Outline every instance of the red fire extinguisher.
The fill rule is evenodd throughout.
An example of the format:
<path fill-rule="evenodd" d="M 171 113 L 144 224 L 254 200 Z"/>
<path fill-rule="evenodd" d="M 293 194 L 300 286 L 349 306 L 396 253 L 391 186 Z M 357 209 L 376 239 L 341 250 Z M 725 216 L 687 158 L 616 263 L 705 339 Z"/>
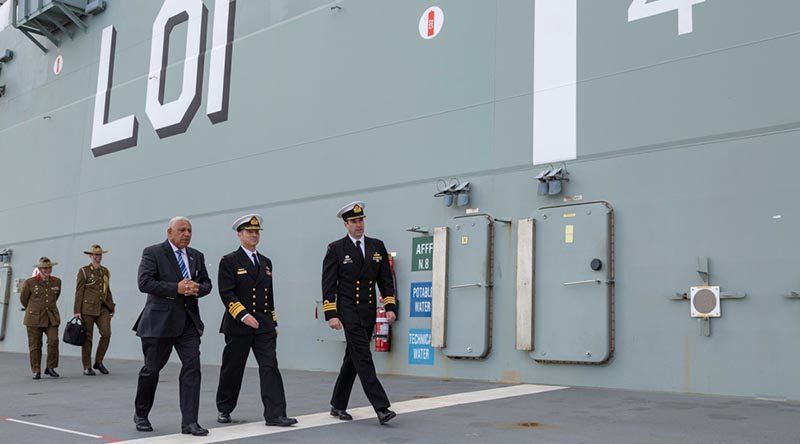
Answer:
<path fill-rule="evenodd" d="M 391 346 L 391 328 L 386 315 L 386 311 L 382 306 L 376 310 L 376 321 L 374 329 L 375 343 L 375 352 L 390 352 Z M 396 293 L 397 290 L 396 276 L 394 266 L 394 253 L 391 253 L 388 258 Z"/>
<path fill-rule="evenodd" d="M 376 314 L 375 333 L 375 352 L 390 352 L 390 327 L 386 316 L 386 312 L 384 308 L 378 308 Z"/>

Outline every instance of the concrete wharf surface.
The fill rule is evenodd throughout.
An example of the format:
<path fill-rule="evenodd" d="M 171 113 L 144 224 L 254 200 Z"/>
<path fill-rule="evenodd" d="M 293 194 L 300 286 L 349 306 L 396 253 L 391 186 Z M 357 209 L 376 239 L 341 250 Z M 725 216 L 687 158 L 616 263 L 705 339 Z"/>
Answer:
<path fill-rule="evenodd" d="M 199 423 L 212 431 L 205 437 L 180 436 L 180 415 L 178 405 L 178 382 L 179 364 L 171 363 L 162 371 L 154 407 L 149 416 L 155 430 L 150 433 L 137 432 L 132 422 L 133 402 L 140 362 L 129 360 L 107 360 L 110 375 L 84 376 L 78 357 L 62 356 L 57 380 L 44 375 L 42 381 L 31 380 L 27 354 L 0 353 L 0 444 L 65 444 L 115 442 L 135 442 L 139 444 L 184 443 L 362 443 L 470 443 L 659 444 L 663 443 L 732 444 L 800 443 L 800 402 L 749 398 L 520 384 L 497 384 L 477 381 L 429 379 L 387 375 L 380 376 L 398 416 L 385 426 L 380 426 L 357 382 L 348 409 L 356 419 L 349 423 L 328 416 L 330 394 L 337 375 L 326 372 L 282 370 L 288 402 L 288 415 L 299 418 L 298 426 L 287 428 L 266 427 L 263 423 L 257 369 L 248 367 L 232 425 L 216 423 L 215 393 L 219 374 L 219 366 L 203 365 L 203 373 Z"/>

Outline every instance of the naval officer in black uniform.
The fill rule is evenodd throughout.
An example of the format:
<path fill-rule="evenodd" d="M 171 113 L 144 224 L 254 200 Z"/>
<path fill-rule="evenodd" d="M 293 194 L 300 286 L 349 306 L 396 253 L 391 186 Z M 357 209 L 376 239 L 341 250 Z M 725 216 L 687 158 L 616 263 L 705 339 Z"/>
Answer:
<path fill-rule="evenodd" d="M 397 415 L 389 409 L 389 400 L 377 377 L 370 350 L 370 341 L 376 318 L 376 302 L 375 285 L 379 288 L 382 295 L 387 318 L 390 323 L 396 319 L 397 307 L 394 285 L 386 248 L 381 240 L 364 236 L 365 203 L 360 201 L 350 203 L 339 210 L 336 217 L 341 217 L 348 232 L 346 236 L 329 244 L 323 263 L 322 278 L 323 310 L 329 326 L 339 331 L 343 327 L 347 344 L 344 358 L 331 400 L 331 415 L 343 420 L 353 419 L 346 411 L 355 377 L 359 377 L 364 391 L 377 414 L 380 424 L 385 424 Z"/>
<path fill-rule="evenodd" d="M 286 417 L 286 404 L 284 388 L 276 357 L 277 319 L 275 311 L 272 277 L 272 261 L 256 251 L 259 242 L 263 219 L 260 215 L 250 214 L 237 219 L 231 227 L 237 232 L 241 246 L 221 259 L 218 274 L 219 293 L 226 310 L 223 316 L 220 332 L 226 336 L 216 400 L 218 411 L 218 423 L 231 423 L 230 414 L 236 406 L 241 387 L 245 367 L 251 348 L 259 365 L 260 388 L 266 426 L 290 426 L 297 423 L 297 419 Z"/>

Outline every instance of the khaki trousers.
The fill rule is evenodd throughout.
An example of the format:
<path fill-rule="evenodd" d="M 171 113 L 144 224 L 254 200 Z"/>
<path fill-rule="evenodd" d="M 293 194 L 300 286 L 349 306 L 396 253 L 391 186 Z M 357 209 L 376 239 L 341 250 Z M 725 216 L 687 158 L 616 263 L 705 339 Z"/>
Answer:
<path fill-rule="evenodd" d="M 27 327 L 30 362 L 32 372 L 36 373 L 41 371 L 42 345 L 42 334 L 45 334 L 47 338 L 47 368 L 57 368 L 59 359 L 59 349 L 58 326 L 51 326 L 45 327 Z"/>
<path fill-rule="evenodd" d="M 111 330 L 111 314 L 105 306 L 102 306 L 100 316 L 94 316 L 82 314 L 81 319 L 86 329 L 86 340 L 82 347 L 82 361 L 84 369 L 90 368 L 92 364 L 91 355 L 93 340 L 93 329 L 96 324 L 100 337 L 94 362 L 98 363 L 102 363 L 110 342 Z"/>

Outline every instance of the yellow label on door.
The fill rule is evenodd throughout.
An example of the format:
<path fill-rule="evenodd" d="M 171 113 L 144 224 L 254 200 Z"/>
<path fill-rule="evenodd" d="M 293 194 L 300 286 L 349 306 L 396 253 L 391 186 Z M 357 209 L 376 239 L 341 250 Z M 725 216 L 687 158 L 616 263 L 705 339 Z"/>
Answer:
<path fill-rule="evenodd" d="M 573 243 L 574 237 L 574 226 L 572 225 L 566 225 L 565 228 L 565 243 L 569 244 Z"/>
<path fill-rule="evenodd" d="M 463 245 L 467 245 L 469 241 L 469 237 L 467 236 L 462 236 L 461 239 L 461 244 Z"/>

